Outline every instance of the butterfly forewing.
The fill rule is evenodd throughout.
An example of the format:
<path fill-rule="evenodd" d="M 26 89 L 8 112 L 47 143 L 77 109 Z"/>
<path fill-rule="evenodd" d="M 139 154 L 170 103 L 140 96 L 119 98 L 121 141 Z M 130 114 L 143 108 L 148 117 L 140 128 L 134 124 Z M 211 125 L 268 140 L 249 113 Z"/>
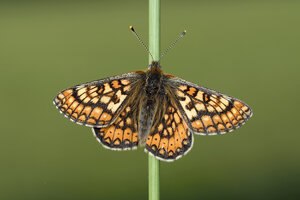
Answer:
<path fill-rule="evenodd" d="M 72 88 L 67 89 L 59 93 L 54 99 L 54 104 L 60 111 L 63 114 L 68 118 L 80 124 L 95 127 L 104 127 L 112 123 L 116 118 L 126 104 L 130 96 L 134 91 L 136 86 L 139 79 L 139 74 L 134 72 L 125 74 L 109 78 L 91 82 L 84 84 L 79 85 Z"/>
<path fill-rule="evenodd" d="M 175 77 L 170 79 L 170 83 L 173 87 L 175 97 L 177 100 L 178 107 L 180 108 L 181 112 L 189 126 L 195 133 L 202 134 L 213 134 L 224 133 L 229 132 L 239 127 L 243 124 L 251 117 L 252 113 L 251 109 L 244 103 L 237 99 L 233 98 L 221 93 L 202 87 L 196 85 L 179 78 Z"/>
<path fill-rule="evenodd" d="M 147 138 L 146 145 L 145 149 L 151 154 L 159 159 L 166 161 L 172 161 L 179 158 L 186 153 L 192 148 L 193 140 L 193 136 L 182 117 L 180 112 L 175 103 L 173 103 L 166 97 L 166 102 L 161 104 L 159 108 L 166 110 L 162 113 L 165 113 L 161 116 L 163 117 L 155 116 L 155 120 L 158 122 L 153 124 L 155 124 Z"/>

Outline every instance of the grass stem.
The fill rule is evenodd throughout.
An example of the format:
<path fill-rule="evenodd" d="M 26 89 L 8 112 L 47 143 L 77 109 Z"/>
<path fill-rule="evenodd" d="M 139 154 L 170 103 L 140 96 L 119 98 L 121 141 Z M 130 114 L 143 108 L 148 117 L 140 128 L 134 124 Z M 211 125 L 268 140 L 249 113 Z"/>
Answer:
<path fill-rule="evenodd" d="M 153 56 L 154 60 L 158 61 L 160 54 L 160 0 L 149 0 L 149 49 Z M 159 200 L 160 193 L 159 190 L 159 160 L 150 155 L 149 154 L 148 163 L 148 170 L 149 192 L 149 200 Z M 150 55 L 149 57 L 149 63 L 153 62 L 152 61 L 152 59 Z"/>

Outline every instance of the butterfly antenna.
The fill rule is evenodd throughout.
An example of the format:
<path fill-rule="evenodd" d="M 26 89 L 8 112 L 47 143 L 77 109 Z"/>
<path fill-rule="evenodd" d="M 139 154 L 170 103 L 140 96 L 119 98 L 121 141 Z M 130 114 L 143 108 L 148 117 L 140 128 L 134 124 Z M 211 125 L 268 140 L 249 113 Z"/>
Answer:
<path fill-rule="evenodd" d="M 176 41 L 172 43 L 164 52 L 159 58 L 158 63 L 159 63 L 161 59 L 174 45 L 186 34 L 186 30 L 184 30 L 182 34 L 175 40 Z"/>
<path fill-rule="evenodd" d="M 134 26 L 129 26 L 130 29 L 137 38 L 139 41 L 143 46 L 149 54 L 151 57 L 154 62 L 154 59 L 151 53 L 148 48 L 143 42 L 135 31 L 133 27 Z"/>

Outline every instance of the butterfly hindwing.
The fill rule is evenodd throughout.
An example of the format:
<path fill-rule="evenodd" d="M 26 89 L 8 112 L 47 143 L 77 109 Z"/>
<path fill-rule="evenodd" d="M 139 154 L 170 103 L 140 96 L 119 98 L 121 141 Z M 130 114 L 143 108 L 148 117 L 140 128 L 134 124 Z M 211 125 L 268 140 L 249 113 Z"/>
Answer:
<path fill-rule="evenodd" d="M 138 73 L 133 72 L 131 73 L 125 74 L 109 78 L 91 82 L 84 84 L 78 85 L 72 88 L 67 89 L 61 92 L 55 97 L 53 102 L 60 112 L 73 121 L 79 124 L 95 127 L 103 127 L 108 125 L 112 123 L 116 118 L 128 100 L 128 98 L 134 89 L 139 75 Z"/>
<path fill-rule="evenodd" d="M 168 161 L 172 161 L 179 158 L 183 155 L 187 153 L 192 147 L 193 141 L 193 136 L 185 122 L 175 103 L 171 103 L 170 99 L 164 107 L 165 111 L 162 116 L 155 119 L 158 123 L 153 124 L 157 124 L 150 132 L 147 138 L 145 150 L 157 158 L 161 160 Z"/>
<path fill-rule="evenodd" d="M 230 97 L 226 95 L 197 85 L 176 77 L 169 80 L 175 87 L 174 91 L 176 98 L 178 101 L 178 105 L 187 122 L 191 128 L 195 133 L 206 135 L 220 134 L 224 133 L 229 132 L 241 126 L 251 117 L 252 113 L 251 109 L 244 103 L 234 98 Z"/>
<path fill-rule="evenodd" d="M 133 102 L 134 103 L 130 103 L 124 107 L 120 114 L 114 122 L 114 123 L 108 126 L 109 127 L 97 128 L 93 128 L 94 133 L 96 137 L 97 137 L 99 141 L 105 147 L 114 150 L 121 150 L 134 149 L 137 147 L 138 143 L 137 120 L 138 106 Z"/>

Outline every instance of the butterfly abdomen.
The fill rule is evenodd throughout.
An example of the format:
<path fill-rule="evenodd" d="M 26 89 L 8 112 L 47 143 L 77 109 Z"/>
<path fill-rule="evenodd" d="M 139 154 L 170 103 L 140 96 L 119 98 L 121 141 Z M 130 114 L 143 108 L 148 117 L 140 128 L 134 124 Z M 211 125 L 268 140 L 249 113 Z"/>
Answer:
<path fill-rule="evenodd" d="M 139 124 L 138 128 L 139 140 L 140 145 L 144 145 L 146 141 L 146 139 L 149 133 L 152 126 L 155 112 L 155 109 L 157 105 L 157 103 L 155 100 L 149 99 L 147 97 L 142 100 L 141 105 L 139 117 Z"/>

